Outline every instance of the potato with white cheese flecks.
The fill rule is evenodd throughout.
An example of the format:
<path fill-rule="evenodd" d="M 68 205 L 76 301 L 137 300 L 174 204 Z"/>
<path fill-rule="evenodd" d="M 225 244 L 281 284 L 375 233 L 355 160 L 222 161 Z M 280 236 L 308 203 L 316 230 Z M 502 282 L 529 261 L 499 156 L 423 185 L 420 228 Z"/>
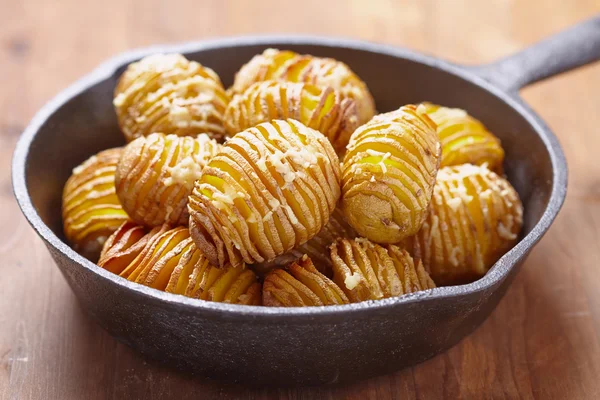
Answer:
<path fill-rule="evenodd" d="M 345 293 L 351 302 L 357 302 L 398 296 L 423 290 L 434 288 L 435 284 L 424 268 L 420 260 L 414 260 L 408 252 L 394 245 L 383 247 L 364 238 L 357 238 L 353 240 L 339 239 L 331 245 L 331 255 L 333 267 L 333 280 Z"/>
<path fill-rule="evenodd" d="M 261 305 L 261 285 L 255 273 L 243 266 L 219 268 L 212 266 L 194 244 L 186 227 L 172 228 L 166 224 L 147 232 L 143 227 L 127 221 L 107 240 L 98 265 L 131 281 L 160 290 L 210 301 L 252 305 Z"/>
<path fill-rule="evenodd" d="M 256 55 L 236 73 L 231 92 L 239 94 L 244 93 L 253 83 L 271 80 L 308 83 L 321 87 L 330 87 L 337 91 L 345 98 L 352 99 L 356 104 L 359 125 L 368 121 L 375 113 L 375 102 L 366 84 L 344 63 L 334 59 L 309 55 L 302 55 L 288 50 L 266 49 L 263 53 Z"/>
<path fill-rule="evenodd" d="M 123 209 L 115 192 L 115 173 L 122 151 L 121 147 L 103 151 L 91 157 L 73 170 L 73 173 L 66 183 L 63 192 L 62 211 L 64 232 L 68 241 L 76 251 L 91 260 L 96 260 L 105 241 L 128 217 Z"/>
<path fill-rule="evenodd" d="M 228 131 L 232 135 L 255 125 L 275 119 L 282 119 L 293 118 L 312 128 L 321 132 L 329 139 L 338 154 L 343 153 L 353 131 L 358 127 L 359 123 L 355 101 L 349 98 L 343 98 L 338 91 L 328 86 L 321 87 L 306 83 L 297 83 L 281 81 L 256 82 L 240 95 L 236 95 L 228 105 L 225 115 L 225 125 Z"/>
<path fill-rule="evenodd" d="M 291 120 L 275 120 L 255 126 L 237 134 L 226 142 L 204 169 L 189 198 L 190 229 L 195 243 L 215 266 L 224 266 L 228 261 L 235 266 L 243 261 L 249 264 L 268 261 L 306 242 L 318 233 L 328 221 L 335 208 L 340 195 L 340 166 L 338 158 L 329 140 L 321 133 L 308 127 L 297 121 Z"/>
<path fill-rule="evenodd" d="M 437 135 L 435 123 L 425 114 L 425 106 L 406 105 L 394 111 L 376 116 L 352 134 L 344 160 L 342 170 L 342 198 L 341 207 L 349 223 L 360 235 L 378 243 L 392 244 L 416 233 L 423 223 L 431 197 L 440 161 L 441 148 Z"/>
<path fill-rule="evenodd" d="M 147 136 L 156 132 L 181 136 L 195 136 L 201 133 L 205 133 L 219 141 L 226 136 L 223 118 L 229 99 L 217 74 L 212 70 L 194 61 L 190 61 L 180 54 L 154 54 L 129 65 L 120 78 L 115 90 L 113 102 L 120 126 L 128 142 L 142 136 Z"/>
<path fill-rule="evenodd" d="M 150 227 L 159 226 L 165 223 L 176 225 L 188 225 L 187 199 L 192 190 L 195 180 L 199 178 L 203 168 L 211 157 L 219 151 L 220 145 L 204 133 L 195 137 L 183 137 L 156 133 L 145 137 L 141 137 L 128 144 L 124 149 L 117 167 L 115 179 L 116 191 L 123 208 L 132 219 L 138 223 Z"/>
<path fill-rule="evenodd" d="M 406 241 L 407 247 L 415 256 L 423 260 L 425 267 L 438 285 L 461 284 L 481 278 L 497 260 L 516 243 L 523 221 L 523 207 L 517 193 L 507 180 L 490 171 L 487 167 L 465 164 L 460 166 L 444 167 L 439 171 L 430 208 L 421 230 L 413 237 Z"/>

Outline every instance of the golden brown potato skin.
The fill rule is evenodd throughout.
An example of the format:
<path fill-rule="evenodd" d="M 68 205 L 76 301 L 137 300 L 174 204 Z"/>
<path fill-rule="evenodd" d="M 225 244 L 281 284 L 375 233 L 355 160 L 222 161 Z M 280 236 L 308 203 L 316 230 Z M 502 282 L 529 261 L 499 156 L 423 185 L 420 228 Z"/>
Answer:
<path fill-rule="evenodd" d="M 90 260 L 96 261 L 105 241 L 128 217 L 126 213 L 122 208 L 115 192 L 115 171 L 122 149 L 116 148 L 103 151 L 92 157 L 74 169 L 63 190 L 62 212 L 64 232 L 67 240 L 75 250 Z"/>
<path fill-rule="evenodd" d="M 321 132 L 329 139 L 338 154 L 343 153 L 351 135 L 358 126 L 358 116 L 354 100 L 342 97 L 338 92 L 330 87 L 319 87 L 306 83 L 296 83 L 281 81 L 266 81 L 253 84 L 241 94 L 235 96 L 229 104 L 225 113 L 225 126 L 229 134 L 233 135 L 246 129 L 274 119 L 286 119 L 291 118 L 299 121 L 305 125 Z"/>
<path fill-rule="evenodd" d="M 165 224 L 146 233 L 143 227 L 132 222 L 125 222 L 107 241 L 103 250 L 103 254 L 98 265 L 129 280 L 160 290 L 205 300 L 238 304 L 261 305 L 261 285 L 252 271 L 243 266 L 219 268 L 210 265 L 191 240 L 188 228 L 182 227 L 172 228 Z"/>
<path fill-rule="evenodd" d="M 378 243 L 396 243 L 409 236 L 413 235 L 419 230 L 424 219 L 431 197 L 440 160 L 441 147 L 436 132 L 436 126 L 424 112 L 424 106 L 406 105 L 395 111 L 378 115 L 366 124 L 358 128 L 351 137 L 342 167 L 342 209 L 349 223 L 360 235 Z"/>
<path fill-rule="evenodd" d="M 342 290 L 332 281 L 316 269 L 309 257 L 305 255 L 288 266 L 286 270 L 282 269 L 276 269 L 270 272 L 265 278 L 263 286 L 263 305 L 275 307 L 290 307 L 313 306 L 336 305 L 349 303 L 348 299 Z"/>
<path fill-rule="evenodd" d="M 437 285 L 449 285 L 469 282 L 482 277 L 495 262 L 516 243 L 522 224 L 523 208 L 517 193 L 507 180 L 499 176 L 484 166 L 466 165 L 440 168 L 430 208 L 425 223 L 416 236 L 408 241 L 414 255 L 421 259 Z"/>
<path fill-rule="evenodd" d="M 213 155 L 219 150 L 220 146 L 216 141 L 203 134 L 193 137 L 183 137 L 156 133 L 145 137 L 141 137 L 128 144 L 124 149 L 116 171 L 116 191 L 123 208 L 135 222 L 150 227 L 159 226 L 166 222 L 175 225 L 187 225 L 189 217 L 187 210 L 187 199 L 192 190 L 194 182 L 200 176 L 202 169 Z"/>
<path fill-rule="evenodd" d="M 271 80 L 278 80 L 309 83 L 322 87 L 330 87 L 338 91 L 343 97 L 353 99 L 356 103 L 359 125 L 368 121 L 375 113 L 375 104 L 373 98 L 366 85 L 345 63 L 329 58 L 322 58 L 309 55 L 302 55 L 289 51 L 273 49 L 267 49 L 261 54 L 257 55 L 241 68 L 236 75 L 231 92 L 241 94 L 254 83 Z"/>
<path fill-rule="evenodd" d="M 229 261 L 234 267 L 242 262 L 251 263 L 269 261 L 307 241 L 317 234 L 327 222 L 335 207 L 340 194 L 340 172 L 339 161 L 331 144 L 320 132 L 313 130 L 294 120 L 275 120 L 246 130 L 234 136 L 223 145 L 222 150 L 209 161 L 189 198 L 190 228 L 196 245 L 214 265 L 223 266 Z"/>
<path fill-rule="evenodd" d="M 408 252 L 394 245 L 385 247 L 375 244 L 364 238 L 358 238 L 353 240 L 343 239 L 337 240 L 331 247 L 331 255 L 334 273 L 333 280 L 344 292 L 351 302 L 358 302 L 398 296 L 409 293 L 434 288 L 435 284 L 424 268 L 420 260 L 415 262 Z"/>
<path fill-rule="evenodd" d="M 356 237 L 356 233 L 346 221 L 340 208 L 338 207 L 333 212 L 328 222 L 318 234 L 308 241 L 269 262 L 254 264 L 250 266 L 256 272 L 263 275 L 277 267 L 285 267 L 306 254 L 311 259 L 318 271 L 329 277 L 332 277 L 332 262 L 329 253 L 329 247 L 337 238 L 345 238 L 352 239 Z"/>
<path fill-rule="evenodd" d="M 223 118 L 229 99 L 217 74 L 212 70 L 186 58 L 179 54 L 155 54 L 129 65 L 121 77 L 115 89 L 113 102 L 120 126 L 128 142 L 142 136 L 146 136 L 155 132 L 161 132 L 183 136 L 194 136 L 201 133 L 206 133 L 220 141 L 226 134 L 223 124 Z"/>
<path fill-rule="evenodd" d="M 98 263 L 99 266 L 113 273 L 118 274 L 128 266 L 143 249 L 148 240 L 161 228 L 159 227 L 154 228 L 153 232 L 149 235 L 146 228 L 128 219 L 108 238 L 103 247 Z"/>
<path fill-rule="evenodd" d="M 504 158 L 504 151 L 498 138 L 492 133 L 478 120 L 474 118 L 462 109 L 445 107 L 429 103 L 423 103 L 426 108 L 427 115 L 436 123 L 438 135 L 441 143 L 442 149 L 441 167 L 459 165 L 468 163 L 476 165 L 487 164 L 488 168 L 498 173 L 502 174 L 502 165 Z"/>
<path fill-rule="evenodd" d="M 187 250 L 183 253 L 171 275 L 166 291 L 204 300 L 237 304 L 252 305 L 262 305 L 262 286 L 254 272 L 243 265 L 235 267 L 228 265 L 223 268 L 218 268 L 210 264 L 200 250 L 192 243 Z"/>

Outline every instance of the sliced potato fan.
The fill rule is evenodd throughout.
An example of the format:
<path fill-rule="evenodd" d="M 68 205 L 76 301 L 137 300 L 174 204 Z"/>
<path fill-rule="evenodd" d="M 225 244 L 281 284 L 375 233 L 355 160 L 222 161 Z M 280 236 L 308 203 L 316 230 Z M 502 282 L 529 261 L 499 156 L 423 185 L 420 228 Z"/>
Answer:
<path fill-rule="evenodd" d="M 406 105 L 395 111 L 378 115 L 366 124 L 358 128 L 351 137 L 342 168 L 342 209 L 350 225 L 362 236 L 379 243 L 396 243 L 418 231 L 422 224 L 430 201 L 440 161 L 440 145 L 436 131 L 436 125 L 426 116 L 423 106 Z"/>
<path fill-rule="evenodd" d="M 128 141 L 157 132 L 182 136 L 195 136 L 201 133 L 206 133 L 218 140 L 222 139 L 226 134 L 223 122 L 223 116 L 229 100 L 217 74 L 212 70 L 186 58 L 179 54 L 156 54 L 144 58 L 137 62 L 130 64 L 121 77 L 115 90 L 113 102 L 120 126 Z"/>
<path fill-rule="evenodd" d="M 478 120 L 474 118 L 462 109 L 444 107 L 424 102 L 428 116 L 437 124 L 437 130 L 442 149 L 441 167 L 459 165 L 467 163 L 478 165 L 486 164 L 491 170 L 501 173 L 504 156 L 504 151 L 498 138 L 493 134 Z"/>
<path fill-rule="evenodd" d="M 211 157 L 220 149 L 220 145 L 204 133 L 193 138 L 155 133 L 146 137 L 141 137 L 130 143 L 124 149 L 116 173 L 116 191 L 124 209 L 134 221 L 149 227 L 159 226 L 166 222 L 175 225 L 187 225 L 188 221 L 187 199 L 192 190 L 195 180 L 199 178 L 203 168 Z"/>
<path fill-rule="evenodd" d="M 255 273 L 243 266 L 235 267 L 228 265 L 223 268 L 218 268 L 209 264 L 206 258 L 196 247 L 189 235 L 189 231 L 186 227 L 171 228 L 167 225 L 155 228 L 143 236 L 143 227 L 129 222 L 121 226 L 106 243 L 102 256 L 98 265 L 129 280 L 160 290 L 210 301 L 255 305 L 261 305 L 261 286 Z"/>
<path fill-rule="evenodd" d="M 375 106 L 373 98 L 365 83 L 344 63 L 330 58 L 323 58 L 310 55 L 302 55 L 289 51 L 284 51 L 273 49 L 267 49 L 261 54 L 255 56 L 237 72 L 232 89 L 234 93 L 240 94 L 247 90 L 253 83 L 274 80 L 309 83 L 321 87 L 330 87 L 336 90 L 344 97 L 355 101 L 358 114 L 358 123 L 362 124 L 368 121 L 375 113 Z"/>
<path fill-rule="evenodd" d="M 422 259 L 426 268 L 438 285 L 465 283 L 482 277 L 497 260 L 516 243 L 523 221 L 523 208 L 517 193 L 507 180 L 499 176 L 484 166 L 465 165 L 441 168 L 439 172 L 430 209 L 422 228 L 414 237 L 406 241 L 415 256 Z"/>
<path fill-rule="evenodd" d="M 115 191 L 115 172 L 122 149 L 116 148 L 103 151 L 90 158 L 74 169 L 63 190 L 62 205 L 63 228 L 66 238 L 76 251 L 93 261 L 97 259 L 105 240 L 128 218 L 127 213 L 122 208 Z"/>
<path fill-rule="evenodd" d="M 309 128 L 295 120 L 274 120 L 243 131 L 227 141 L 220 152 L 209 161 L 189 198 L 190 228 L 195 243 L 213 265 L 224 266 L 229 262 L 233 265 L 268 261 L 306 242 L 317 234 L 328 221 L 340 195 L 340 172 L 339 161 L 329 141 L 319 132 Z"/>
<path fill-rule="evenodd" d="M 428 289 L 434 288 L 435 284 L 420 261 L 415 261 L 408 252 L 394 245 L 385 247 L 375 244 L 364 238 L 359 238 L 354 240 L 340 239 L 331 246 L 331 256 L 333 264 L 333 280 L 345 293 L 351 302 L 357 302 L 392 297 Z"/>
<path fill-rule="evenodd" d="M 316 269 L 309 257 L 305 255 L 291 264 L 285 269 L 277 269 L 270 272 L 265 278 L 263 286 L 263 305 L 268 306 L 286 307 L 317 306 L 343 304 L 349 303 L 349 300 L 342 290 L 332 281 Z"/>
<path fill-rule="evenodd" d="M 354 100 L 342 97 L 337 91 L 329 87 L 319 87 L 306 83 L 296 83 L 281 81 L 268 81 L 254 83 L 240 95 L 236 95 L 230 103 L 225 114 L 225 125 L 230 135 L 234 134 L 261 123 L 276 119 L 286 119 L 291 118 L 299 121 L 307 126 L 323 133 L 330 141 L 338 154 L 344 151 L 351 134 L 358 126 L 358 119 L 356 107 Z"/>

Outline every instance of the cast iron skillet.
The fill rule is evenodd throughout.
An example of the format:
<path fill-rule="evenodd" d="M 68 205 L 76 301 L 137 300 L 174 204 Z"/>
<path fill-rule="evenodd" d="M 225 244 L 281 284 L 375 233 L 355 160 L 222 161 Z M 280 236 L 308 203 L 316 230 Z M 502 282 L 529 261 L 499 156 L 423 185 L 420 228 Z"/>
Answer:
<path fill-rule="evenodd" d="M 58 95 L 36 115 L 19 140 L 13 159 L 13 185 L 16 198 L 26 218 L 44 242 L 83 307 L 110 334 L 144 354 L 181 369 L 211 377 L 252 383 L 277 385 L 329 383 L 356 380 L 393 371 L 421 362 L 451 347 L 480 324 L 496 306 L 533 246 L 540 240 L 556 216 L 566 195 L 567 167 L 557 139 L 531 109 L 522 102 L 516 91 L 525 85 L 593 61 L 600 58 L 600 16 L 489 66 L 462 67 L 403 49 L 352 40 L 300 36 L 240 37 L 145 49 L 115 57 Z M 523 236 L 518 245 L 501 258 L 485 277 L 468 285 L 439 288 L 398 298 L 340 306 L 283 309 L 211 303 L 162 292 L 129 282 L 98 267 L 73 251 L 64 241 L 60 213 L 62 188 L 73 167 L 100 150 L 124 144 L 112 106 L 113 88 L 127 64 L 148 54 L 158 52 L 179 52 L 216 70 L 228 86 L 240 66 L 268 46 L 341 59 L 366 81 L 376 100 L 379 111 L 388 111 L 405 104 L 425 100 L 466 109 L 499 135 L 507 152 L 506 173 L 522 198 L 525 208 Z"/>

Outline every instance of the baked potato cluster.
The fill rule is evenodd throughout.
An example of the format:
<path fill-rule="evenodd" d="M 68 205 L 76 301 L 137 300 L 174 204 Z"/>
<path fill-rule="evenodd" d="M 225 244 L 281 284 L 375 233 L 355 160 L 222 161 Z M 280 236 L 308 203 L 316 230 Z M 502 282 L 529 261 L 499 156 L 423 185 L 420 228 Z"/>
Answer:
<path fill-rule="evenodd" d="M 129 65 L 116 85 L 113 104 L 126 146 L 99 152 L 74 169 L 63 191 L 63 225 L 66 239 L 75 250 L 107 270 L 123 278 L 155 289 L 202 300 L 237 304 L 288 307 L 338 305 L 401 296 L 439 286 L 467 283 L 482 277 L 504 253 L 516 243 L 523 223 L 523 208 L 517 193 L 502 173 L 504 151 L 498 138 L 468 112 L 429 103 L 401 105 L 397 110 L 376 114 L 374 100 L 366 84 L 342 61 L 268 48 L 240 68 L 227 91 L 214 71 L 179 54 L 156 54 Z"/>

